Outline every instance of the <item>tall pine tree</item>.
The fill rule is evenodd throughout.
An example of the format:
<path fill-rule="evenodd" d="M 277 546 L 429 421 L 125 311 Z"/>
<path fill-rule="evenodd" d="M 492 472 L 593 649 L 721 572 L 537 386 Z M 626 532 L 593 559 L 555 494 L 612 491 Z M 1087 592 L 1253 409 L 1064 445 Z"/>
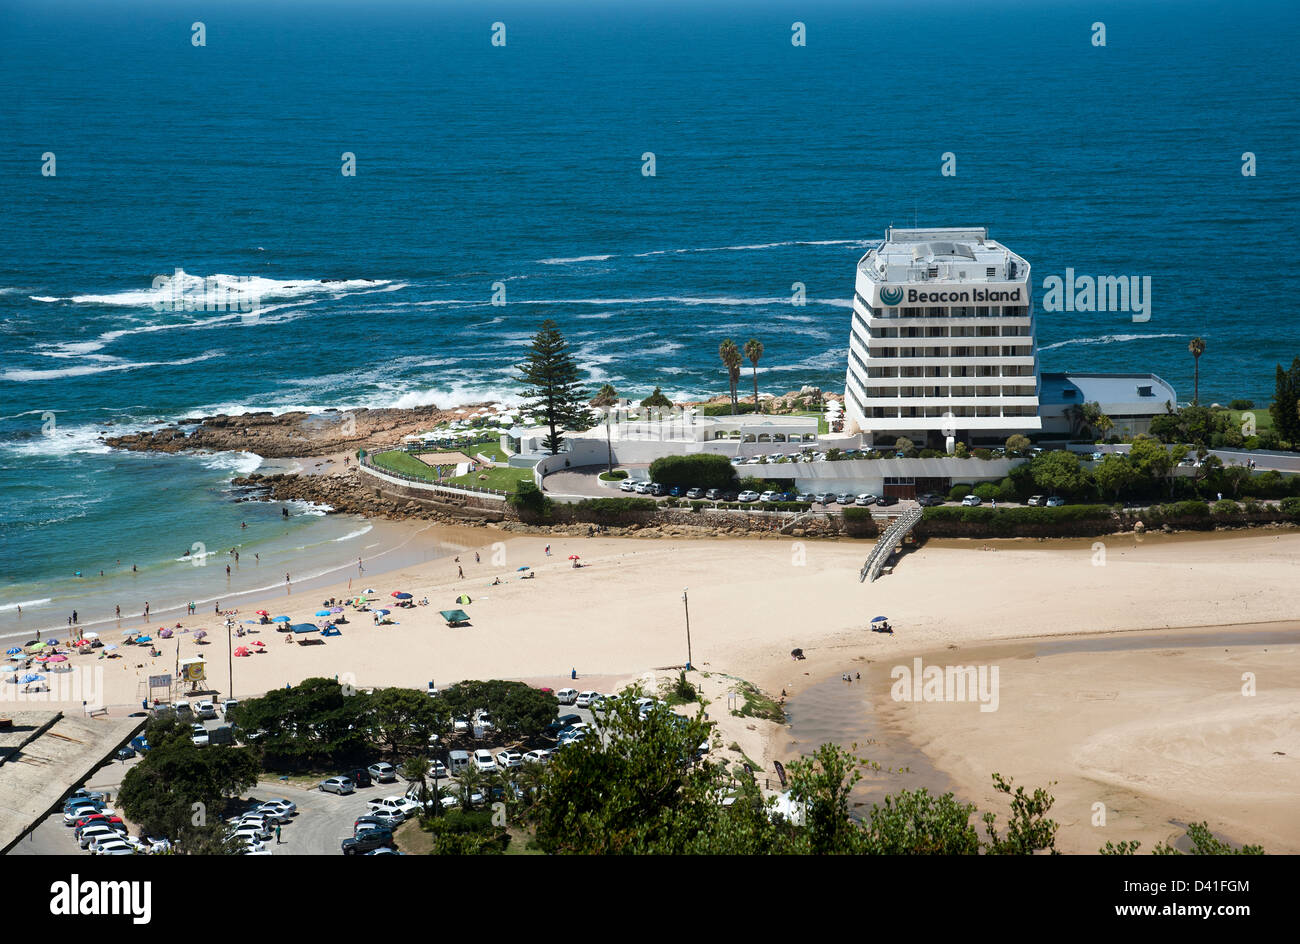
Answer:
<path fill-rule="evenodd" d="M 1288 441 L 1294 449 L 1300 442 L 1300 358 L 1295 358 L 1289 370 L 1285 369 L 1279 364 L 1276 368 L 1276 386 L 1273 401 L 1270 410 L 1278 436 L 1283 440 Z"/>
<path fill-rule="evenodd" d="M 590 416 L 580 378 L 579 369 L 569 353 L 568 345 L 553 321 L 547 318 L 534 337 L 525 362 L 519 365 L 520 378 L 528 387 L 521 393 L 525 400 L 524 410 L 542 418 L 550 431 L 543 441 L 544 448 L 552 455 L 559 454 L 563 440 L 563 430 L 583 430 L 590 426 Z"/>

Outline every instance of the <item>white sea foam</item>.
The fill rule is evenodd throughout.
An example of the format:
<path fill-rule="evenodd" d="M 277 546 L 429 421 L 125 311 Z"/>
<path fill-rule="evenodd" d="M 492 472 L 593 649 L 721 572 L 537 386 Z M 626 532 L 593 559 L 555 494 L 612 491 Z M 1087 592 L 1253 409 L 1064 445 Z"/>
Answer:
<path fill-rule="evenodd" d="M 261 457 L 251 452 L 221 452 L 203 456 L 201 461 L 205 467 L 225 473 L 234 473 L 240 476 L 248 475 L 255 471 L 261 466 L 263 461 Z"/>
<path fill-rule="evenodd" d="M 1071 339 L 1039 347 L 1039 352 L 1077 344 L 1103 344 L 1122 343 L 1140 340 L 1176 338 L 1187 338 L 1191 335 L 1173 333 L 1159 333 L 1155 334 L 1117 334 Z"/>
<path fill-rule="evenodd" d="M 134 370 L 155 367 L 169 367 L 182 366 L 225 356 L 223 352 L 210 351 L 202 355 L 171 361 L 134 362 L 126 361 L 111 363 L 102 363 L 50 370 L 26 370 L 18 369 L 6 371 L 0 378 L 16 382 L 25 382 L 57 379 L 90 375 L 108 372 Z"/>
<path fill-rule="evenodd" d="M 52 603 L 51 598 L 42 598 L 34 600 L 20 601 L 0 604 L 0 611 L 16 611 L 19 606 L 25 609 L 37 608 Z"/>
<path fill-rule="evenodd" d="M 339 537 L 332 539 L 334 543 L 339 543 L 363 536 L 373 530 L 373 525 L 368 525 L 360 529 Z"/>
<path fill-rule="evenodd" d="M 52 303 L 60 301 L 61 299 L 57 297 L 43 296 L 28 296 L 33 301 Z"/>
<path fill-rule="evenodd" d="M 603 261 L 612 258 L 614 254 L 605 254 L 601 255 L 592 255 L 568 258 L 555 258 L 540 260 L 541 264 L 548 265 L 554 265 L 595 261 Z"/>

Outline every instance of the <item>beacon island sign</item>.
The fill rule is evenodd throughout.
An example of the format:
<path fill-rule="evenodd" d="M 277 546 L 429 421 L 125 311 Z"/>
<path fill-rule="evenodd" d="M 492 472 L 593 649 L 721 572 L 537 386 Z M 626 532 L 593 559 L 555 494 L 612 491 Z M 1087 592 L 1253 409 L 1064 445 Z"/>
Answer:
<path fill-rule="evenodd" d="M 879 290 L 879 304 L 886 307 L 937 305 L 987 305 L 991 304 L 1028 305 L 1028 292 L 1025 284 L 1013 283 L 993 286 L 956 286 L 949 288 L 930 288 L 911 285 L 888 286 L 883 284 Z"/>

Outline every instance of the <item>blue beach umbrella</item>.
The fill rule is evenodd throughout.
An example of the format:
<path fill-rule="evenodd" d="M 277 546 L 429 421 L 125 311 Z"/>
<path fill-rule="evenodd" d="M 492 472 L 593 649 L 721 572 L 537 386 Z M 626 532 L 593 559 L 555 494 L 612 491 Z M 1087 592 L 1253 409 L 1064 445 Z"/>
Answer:
<path fill-rule="evenodd" d="M 328 609 L 324 609 L 326 610 L 317 611 L 315 615 L 318 617 L 327 617 L 332 615 L 332 611 Z"/>
<path fill-rule="evenodd" d="M 292 624 L 292 631 L 296 634 L 302 634 L 314 632 L 319 632 L 319 628 L 314 624 L 308 623 Z"/>
<path fill-rule="evenodd" d="M 379 609 L 372 611 L 380 615 L 388 615 L 391 611 L 387 609 Z"/>
<path fill-rule="evenodd" d="M 412 594 L 405 592 L 396 592 L 392 594 L 394 598 L 401 600 L 406 600 L 412 598 Z"/>
<path fill-rule="evenodd" d="M 272 619 L 272 623 L 290 623 L 291 621 L 290 617 L 281 615 L 283 616 L 277 616 Z"/>
<path fill-rule="evenodd" d="M 517 571 L 526 571 L 530 570 L 530 566 L 524 565 L 526 566 L 521 566 L 517 568 Z"/>
<path fill-rule="evenodd" d="M 873 623 L 886 621 L 888 617 L 882 616 L 877 616 L 870 621 Z"/>
<path fill-rule="evenodd" d="M 6 654 L 13 655 L 21 653 L 23 651 L 19 648 L 15 647 L 12 647 L 6 650 Z"/>

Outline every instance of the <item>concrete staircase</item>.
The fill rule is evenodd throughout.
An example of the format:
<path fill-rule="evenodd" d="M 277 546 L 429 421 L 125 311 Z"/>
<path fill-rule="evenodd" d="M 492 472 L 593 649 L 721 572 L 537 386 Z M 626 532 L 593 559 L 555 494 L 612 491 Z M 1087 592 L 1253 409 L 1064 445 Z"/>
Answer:
<path fill-rule="evenodd" d="M 919 507 L 911 507 L 892 520 L 873 548 L 860 573 L 860 582 L 874 582 L 895 546 L 903 539 L 922 518 L 923 510 Z"/>

